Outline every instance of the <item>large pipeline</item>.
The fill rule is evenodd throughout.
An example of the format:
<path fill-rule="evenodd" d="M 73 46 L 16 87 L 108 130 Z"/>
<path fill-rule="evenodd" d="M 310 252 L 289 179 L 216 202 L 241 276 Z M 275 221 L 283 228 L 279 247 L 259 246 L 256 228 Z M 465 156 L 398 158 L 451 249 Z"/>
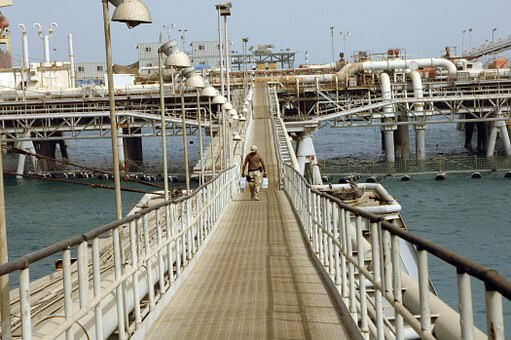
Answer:
<path fill-rule="evenodd" d="M 402 70 L 410 69 L 414 70 L 418 68 L 431 67 L 441 67 L 447 70 L 449 79 L 455 79 L 457 72 L 456 66 L 450 60 L 442 58 L 421 58 L 419 59 L 393 59 L 382 61 L 368 61 L 345 65 L 337 74 L 339 79 L 343 81 L 347 80 L 351 76 L 361 71 L 389 71 L 397 69 L 404 69 Z"/>

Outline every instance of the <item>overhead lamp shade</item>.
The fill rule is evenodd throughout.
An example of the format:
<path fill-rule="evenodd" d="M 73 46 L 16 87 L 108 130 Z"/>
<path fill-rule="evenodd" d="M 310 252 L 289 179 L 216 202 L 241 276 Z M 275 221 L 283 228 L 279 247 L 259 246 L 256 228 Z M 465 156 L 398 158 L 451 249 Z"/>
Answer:
<path fill-rule="evenodd" d="M 240 137 L 239 133 L 235 132 L 234 134 L 233 132 L 233 141 L 241 141 L 241 135 Z"/>
<path fill-rule="evenodd" d="M 243 107 L 242 113 L 243 112 L 245 114 L 249 113 L 248 112 L 248 108 L 247 107 Z"/>
<path fill-rule="evenodd" d="M 165 56 L 169 56 L 172 52 L 173 49 L 177 44 L 175 40 L 171 40 L 173 41 L 169 41 L 161 45 L 159 49 L 159 52 L 164 54 Z"/>
<path fill-rule="evenodd" d="M 213 104 L 225 104 L 227 101 L 225 97 L 221 95 L 217 95 L 219 96 L 214 97 L 212 103 Z"/>
<path fill-rule="evenodd" d="M 189 88 L 197 89 L 201 89 L 205 88 L 205 84 L 203 79 L 200 75 L 196 74 L 192 74 L 189 78 L 186 79 L 186 86 Z"/>
<path fill-rule="evenodd" d="M 121 22 L 126 23 L 129 28 L 132 28 L 140 24 L 147 23 L 152 23 L 152 19 L 149 10 L 143 2 L 139 0 L 125 0 L 116 7 L 112 17 L 112 21 Z"/>
<path fill-rule="evenodd" d="M 245 116 L 242 115 L 240 116 L 239 117 L 240 122 L 245 122 L 246 120 Z"/>
<path fill-rule="evenodd" d="M 201 96 L 206 97 L 213 98 L 219 95 L 218 91 L 215 88 L 211 86 L 208 86 L 204 88 L 201 93 Z"/>
<path fill-rule="evenodd" d="M 165 65 L 170 67 L 179 68 L 179 69 L 191 67 L 191 62 L 189 56 L 185 53 L 179 50 L 173 52 L 167 57 L 165 61 Z"/>
<path fill-rule="evenodd" d="M 233 107 L 231 103 L 227 102 L 225 104 L 224 103 L 222 108 L 226 111 L 230 111 L 229 110 L 233 109 Z"/>

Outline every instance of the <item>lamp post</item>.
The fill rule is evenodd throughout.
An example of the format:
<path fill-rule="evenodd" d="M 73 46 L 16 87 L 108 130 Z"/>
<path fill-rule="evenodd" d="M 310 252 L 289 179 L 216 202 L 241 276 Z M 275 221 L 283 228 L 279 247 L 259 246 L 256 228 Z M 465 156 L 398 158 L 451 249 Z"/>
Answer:
<path fill-rule="evenodd" d="M 178 29 L 178 32 L 181 33 L 182 49 L 186 54 L 185 40 L 186 42 L 186 33 L 189 31 L 186 29 Z"/>
<path fill-rule="evenodd" d="M 187 54 L 177 49 L 175 49 L 167 58 L 165 62 L 167 66 L 170 66 L 176 69 L 180 69 L 182 72 L 180 73 L 181 81 L 184 76 L 184 71 L 191 67 L 191 63 L 190 59 Z M 184 159 L 185 175 L 186 187 L 188 193 L 190 189 L 189 175 L 188 162 L 188 148 L 187 143 L 186 120 L 186 115 L 184 99 L 184 85 L 183 83 L 180 90 L 181 100 L 183 132 Z"/>
<path fill-rule="evenodd" d="M 471 34 L 473 30 L 471 29 L 473 28 L 469 28 L 467 29 L 469 36 L 469 49 L 473 48 L 472 47 L 472 43 Z"/>
<path fill-rule="evenodd" d="M 343 40 L 343 50 L 344 56 L 347 61 L 348 57 L 347 59 L 346 48 L 346 41 L 351 35 L 352 34 L 348 31 L 344 32 L 340 32 L 340 35 Z"/>
<path fill-rule="evenodd" d="M 225 89 L 224 91 L 225 86 L 224 81 L 224 70 L 223 49 L 224 51 L 222 38 L 221 23 L 221 9 L 223 6 L 223 4 L 217 4 L 216 7 L 218 14 L 218 23 L 217 21 L 218 29 L 218 42 L 219 54 L 220 72 L 220 76 L 221 90 L 220 92 L 223 97 L 225 94 Z"/>
<path fill-rule="evenodd" d="M 335 31 L 335 27 L 331 26 L 330 28 L 331 40 L 331 48 L 332 58 L 332 62 L 335 63 L 335 46 L 334 39 Z"/>
<path fill-rule="evenodd" d="M 492 28 L 491 31 L 491 41 L 494 42 L 494 37 L 495 33 L 497 30 L 497 28 Z"/>
<path fill-rule="evenodd" d="M 204 170 L 203 149 L 202 126 L 202 122 L 200 108 L 200 100 L 201 90 L 205 88 L 205 83 L 203 79 L 200 75 L 196 73 L 192 73 L 186 80 L 186 87 L 196 90 L 197 102 L 197 115 L 199 130 L 199 145 L 200 151 L 199 149 L 200 174 L 199 181 L 201 186 L 204 182 Z"/>
<path fill-rule="evenodd" d="M 103 0 L 102 0 L 103 8 L 104 30 L 105 42 L 109 100 L 112 147 L 115 199 L 117 219 L 122 219 L 122 207 L 120 187 L 120 173 L 117 141 L 118 135 L 117 129 L 118 129 L 116 116 L 114 90 L 112 57 L 109 13 L 108 6 L 109 0 Z M 127 24 L 130 29 L 142 23 L 152 23 L 151 16 L 146 6 L 140 0 L 126 0 L 122 1 L 116 0 L 110 0 L 113 4 L 117 7 L 113 14 L 112 21 L 123 22 Z"/>
<path fill-rule="evenodd" d="M 228 38 L 227 25 L 227 17 L 231 15 L 232 2 L 227 2 L 216 5 L 219 15 L 224 17 L 224 39 L 225 57 L 226 71 L 227 93 L 227 100 L 229 101 L 231 100 L 230 89 L 230 50 Z M 220 26 L 220 17 L 219 19 L 219 28 Z M 221 95 L 224 95 L 223 91 Z"/>
<path fill-rule="evenodd" d="M 217 115 L 219 120 L 221 119 L 220 139 L 222 143 L 222 155 L 221 170 L 224 170 L 226 167 L 226 154 L 225 131 L 225 112 L 223 108 L 223 105 L 227 102 L 225 97 L 221 95 L 219 95 L 214 98 L 212 102 L 213 104 L 218 105 Z"/>
<path fill-rule="evenodd" d="M 247 87 L 247 70 L 248 66 L 247 63 L 248 53 L 247 46 L 249 39 L 248 37 L 244 37 L 243 39 L 242 37 L 243 49 L 243 83 L 244 95 L 246 95 Z"/>
<path fill-rule="evenodd" d="M 120 174 L 117 141 L 118 136 L 117 129 L 117 122 L 115 108 L 113 73 L 111 41 L 109 13 L 108 6 L 110 1 L 116 8 L 112 17 L 112 21 L 122 22 L 127 24 L 128 28 L 132 28 L 142 23 L 151 23 L 152 19 L 148 9 L 140 0 L 102 0 L 103 10 L 104 28 L 106 55 L 108 86 L 110 113 L 112 148 L 116 213 L 118 220 L 122 219 L 122 206 L 120 186 Z M 118 327 L 119 333 L 119 338 L 122 340 L 126 339 L 126 334 L 124 308 L 123 285 L 119 285 L 116 290 Z M 120 240 L 119 229 L 115 228 L 112 236 L 113 238 L 114 248 L 120 248 Z M 118 279 L 122 275 L 121 266 L 116 265 L 115 272 L 115 278 Z M 96 327 L 97 338 L 102 338 L 102 328 Z M 116 255 L 115 263 L 121 263 L 120 255 Z"/>
<path fill-rule="evenodd" d="M 172 46 L 175 45 L 175 42 L 168 42 L 160 46 L 158 50 L 159 81 L 160 95 L 160 102 L 161 124 L 162 159 L 163 165 L 164 191 L 164 198 L 167 202 L 169 198 L 169 182 L 167 153 L 166 136 L 166 118 L 165 107 L 164 86 L 163 69 L 161 60 L 163 55 L 168 57 L 171 53 Z"/>
<path fill-rule="evenodd" d="M 210 137 L 211 167 L 212 175 L 214 178 L 216 171 L 216 160 L 214 156 L 213 134 L 212 103 L 212 98 L 214 98 L 219 95 L 218 91 L 214 88 L 211 86 L 207 86 L 202 90 L 201 95 L 208 98 L 209 119 L 210 125 Z"/>

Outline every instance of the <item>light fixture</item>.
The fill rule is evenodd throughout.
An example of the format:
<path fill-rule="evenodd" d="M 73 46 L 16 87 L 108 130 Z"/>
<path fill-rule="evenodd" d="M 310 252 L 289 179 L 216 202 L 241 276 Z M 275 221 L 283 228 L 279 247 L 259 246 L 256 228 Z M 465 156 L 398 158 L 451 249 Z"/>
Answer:
<path fill-rule="evenodd" d="M 240 123 L 241 122 L 245 122 L 246 120 L 245 116 L 241 115 L 239 118 Z"/>
<path fill-rule="evenodd" d="M 242 110 L 242 111 L 244 114 L 248 114 L 248 109 L 245 105 Z"/>
<path fill-rule="evenodd" d="M 219 95 L 218 91 L 213 87 L 211 86 L 207 86 L 202 90 L 201 95 L 201 96 L 206 97 L 213 98 Z"/>
<path fill-rule="evenodd" d="M 126 23 L 129 28 L 132 28 L 140 24 L 147 23 L 152 23 L 152 19 L 149 11 L 145 4 L 139 0 L 125 0 L 119 3 L 118 0 L 111 1 L 116 7 L 112 17 L 112 21 L 121 22 Z"/>
<path fill-rule="evenodd" d="M 166 58 L 165 63 L 166 66 L 172 67 L 180 69 L 191 67 L 191 61 L 188 55 L 182 51 L 178 50 L 175 50 Z"/>
<path fill-rule="evenodd" d="M 241 135 L 240 137 L 239 133 L 235 132 L 233 134 L 233 141 L 239 142 L 240 140 L 241 142 Z"/>
<path fill-rule="evenodd" d="M 205 84 L 203 78 L 199 75 L 196 73 L 194 73 L 188 76 L 186 80 L 186 85 L 188 88 L 197 89 L 201 89 L 205 88 Z"/>
<path fill-rule="evenodd" d="M 226 98 L 224 96 L 220 95 L 219 95 L 215 97 L 214 96 L 212 103 L 213 104 L 225 104 L 226 102 Z"/>
<path fill-rule="evenodd" d="M 223 104 L 222 108 L 226 111 L 228 111 L 232 109 L 233 109 L 233 107 L 231 103 L 229 102 L 225 102 L 227 103 Z"/>

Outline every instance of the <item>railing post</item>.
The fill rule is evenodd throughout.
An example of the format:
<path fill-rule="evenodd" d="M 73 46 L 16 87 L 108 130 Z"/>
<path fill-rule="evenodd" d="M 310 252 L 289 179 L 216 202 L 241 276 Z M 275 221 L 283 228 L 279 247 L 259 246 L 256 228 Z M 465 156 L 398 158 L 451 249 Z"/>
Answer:
<path fill-rule="evenodd" d="M 311 188 L 307 188 L 307 222 L 308 241 L 310 242 L 312 241 L 313 233 L 313 218 L 314 220 L 313 211 L 313 196 Z"/>
<path fill-rule="evenodd" d="M 495 340 L 505 340 L 504 323 L 503 316 L 502 297 L 500 293 L 495 290 L 487 284 L 485 284 L 486 298 L 487 320 L 487 325 L 488 339 Z"/>
<path fill-rule="evenodd" d="M 365 263 L 365 250 L 364 243 L 365 239 L 363 238 L 362 229 L 362 217 L 357 215 L 356 222 L 356 232 L 357 256 L 359 271 L 360 309 L 360 328 L 362 335 L 365 339 L 369 339 L 368 324 L 367 306 L 366 285 L 366 279 L 361 270 L 359 269 L 366 268 Z"/>
<path fill-rule="evenodd" d="M 325 265 L 324 235 L 323 236 L 324 220 L 324 197 L 320 196 L 319 205 L 319 224 L 318 228 L 319 238 L 319 257 L 322 264 L 323 265 Z"/>
<path fill-rule="evenodd" d="M 88 248 L 87 240 L 80 243 L 78 250 L 78 264 L 79 286 L 79 290 L 80 308 L 82 309 L 86 307 L 88 302 L 89 286 L 88 258 L 87 254 Z"/>
<path fill-rule="evenodd" d="M 95 299 L 101 295 L 101 272 L 100 249 L 99 238 L 93 238 L 92 247 L 93 275 L 93 289 Z M 101 302 L 95 306 L 95 331 L 96 339 L 100 340 L 104 339 L 103 330 L 103 325 L 102 306 Z"/>
<path fill-rule="evenodd" d="M 162 249 L 160 248 L 162 244 L 162 234 L 161 225 L 160 208 L 159 208 L 154 211 L 155 215 L 156 230 L 157 236 L 157 245 L 159 249 L 158 252 L 158 261 L 159 277 L 159 281 L 160 293 L 163 294 L 165 285 L 164 276 L 164 270 L 165 272 L 163 257 Z"/>
<path fill-rule="evenodd" d="M 169 284 L 169 288 L 171 287 L 174 279 L 173 272 L 173 253 L 172 244 L 171 240 L 173 235 L 172 228 L 173 223 L 172 212 L 172 206 L 169 202 L 165 207 L 166 215 L 166 235 L 168 244 L 167 245 L 168 277 Z"/>
<path fill-rule="evenodd" d="M 421 327 L 422 331 L 427 333 L 431 333 L 431 320 L 429 304 L 429 277 L 428 266 L 427 251 L 422 249 L 418 249 L 418 258 L 419 280 L 419 287 L 421 316 L 420 314 L 421 322 Z"/>
<path fill-rule="evenodd" d="M 144 246 L 145 250 L 144 254 L 146 271 L 146 276 L 147 280 L 148 290 L 149 303 L 150 311 L 153 311 L 155 307 L 155 295 L 153 281 L 151 266 L 151 259 L 149 255 L 150 251 L 150 243 L 148 227 L 147 218 L 147 214 L 143 214 L 143 224 Z"/>
<path fill-rule="evenodd" d="M 383 269 L 384 269 L 385 289 L 386 292 L 392 292 L 392 270 L 391 247 L 391 241 L 390 232 L 386 230 L 383 230 L 383 239 L 382 239 L 384 263 Z"/>
<path fill-rule="evenodd" d="M 381 281 L 379 238 L 378 235 L 379 227 L 378 223 L 371 223 L 371 239 L 372 253 L 373 271 L 374 281 L 381 286 L 382 280 Z M 375 287 L 375 295 L 376 317 L 377 339 L 384 339 L 383 309 L 382 302 L 382 292 Z"/>
<path fill-rule="evenodd" d="M 341 280 L 340 263 L 339 255 L 340 249 L 338 245 L 340 241 L 339 236 L 339 207 L 334 203 L 332 208 L 333 218 L 333 233 L 335 242 L 334 245 L 334 257 L 335 269 L 334 278 L 336 286 L 338 291 L 340 291 Z"/>
<path fill-rule="evenodd" d="M 64 301 L 64 311 L 66 320 L 69 320 L 72 316 L 73 312 L 72 289 L 71 255 L 71 251 L 68 247 L 63 253 L 63 279 Z M 70 327 L 65 331 L 66 335 L 66 340 L 72 340 L 74 339 L 72 327 Z"/>
<path fill-rule="evenodd" d="M 319 245 L 318 224 L 319 220 L 318 209 L 318 199 L 319 195 L 315 193 L 313 193 L 312 201 L 313 203 L 313 228 L 312 232 L 313 246 L 314 252 L 319 255 Z"/>
<path fill-rule="evenodd" d="M 328 270 L 331 278 L 334 278 L 335 273 L 334 264 L 334 255 L 333 242 L 332 237 L 328 236 L 327 235 L 328 241 L 328 258 L 329 266 Z M 326 210 L 325 212 L 327 217 L 326 224 L 327 231 L 331 233 L 332 235 L 334 234 L 332 228 L 332 216 L 331 214 L 333 209 L 332 205 L 333 203 L 329 200 L 327 198 L 326 203 L 326 207 L 325 205 Z"/>
<path fill-rule="evenodd" d="M 193 245 L 193 227 L 191 224 L 191 199 L 189 198 L 187 199 L 186 200 L 186 224 L 187 246 L 187 253 L 186 264 L 188 264 L 192 257 Z"/>
<path fill-rule="evenodd" d="M 122 340 L 126 339 L 126 330 L 125 326 L 124 311 L 123 286 L 122 284 L 116 287 L 116 292 L 117 314 L 118 322 L 119 338 Z M 114 263 L 115 279 L 117 280 L 122 277 L 122 270 L 121 255 L 120 236 L 119 227 L 113 228 L 113 241 Z"/>
<path fill-rule="evenodd" d="M 22 326 L 22 340 L 32 340 L 32 323 L 31 318 L 30 295 L 30 276 L 29 267 L 28 267 L 21 270 L 19 276 L 20 286 L 19 290 L 20 302 L 20 310 Z"/>
<path fill-rule="evenodd" d="M 460 313 L 460 323 L 462 338 L 464 340 L 474 340 L 473 312 L 472 299 L 472 295 L 470 277 L 465 271 L 460 268 L 457 268 L 457 275 L 458 297 Z"/>
<path fill-rule="evenodd" d="M 395 235 L 391 235 L 392 251 L 392 270 L 394 298 L 395 302 L 402 304 L 402 296 L 401 273 L 400 243 L 399 237 Z M 404 340 L 403 318 L 396 308 L 395 313 L 395 320 L 396 336 L 396 340 Z"/>
<path fill-rule="evenodd" d="M 348 263 L 349 287 L 349 299 L 350 297 L 349 305 L 349 309 L 352 316 L 356 323 L 357 320 L 357 313 L 355 291 L 355 287 L 354 268 L 353 264 L 350 260 Z M 347 247 L 346 252 L 351 260 L 353 256 L 352 246 L 351 235 L 350 228 L 351 230 L 351 213 L 347 210 L 345 215 L 346 221 L 345 225 L 346 235 L 346 241 Z"/>
<path fill-rule="evenodd" d="M 138 288 L 138 269 L 139 263 L 138 265 L 137 240 L 138 240 L 136 228 L 135 221 L 131 221 L 129 228 L 130 244 L 131 260 L 134 271 L 132 276 L 130 277 L 133 282 L 133 301 L 135 308 L 135 324 L 137 325 L 142 322 L 142 317 L 140 311 L 140 296 Z"/>
<path fill-rule="evenodd" d="M 341 208 L 340 225 L 341 230 L 340 231 L 340 243 L 342 247 L 341 258 L 341 275 L 342 285 L 341 294 L 346 304 L 348 301 L 348 284 L 347 280 L 348 280 L 346 264 L 346 259 L 344 253 L 347 249 L 346 238 L 346 228 L 345 224 L 346 222 L 345 217 L 346 213 L 345 209 Z"/>

